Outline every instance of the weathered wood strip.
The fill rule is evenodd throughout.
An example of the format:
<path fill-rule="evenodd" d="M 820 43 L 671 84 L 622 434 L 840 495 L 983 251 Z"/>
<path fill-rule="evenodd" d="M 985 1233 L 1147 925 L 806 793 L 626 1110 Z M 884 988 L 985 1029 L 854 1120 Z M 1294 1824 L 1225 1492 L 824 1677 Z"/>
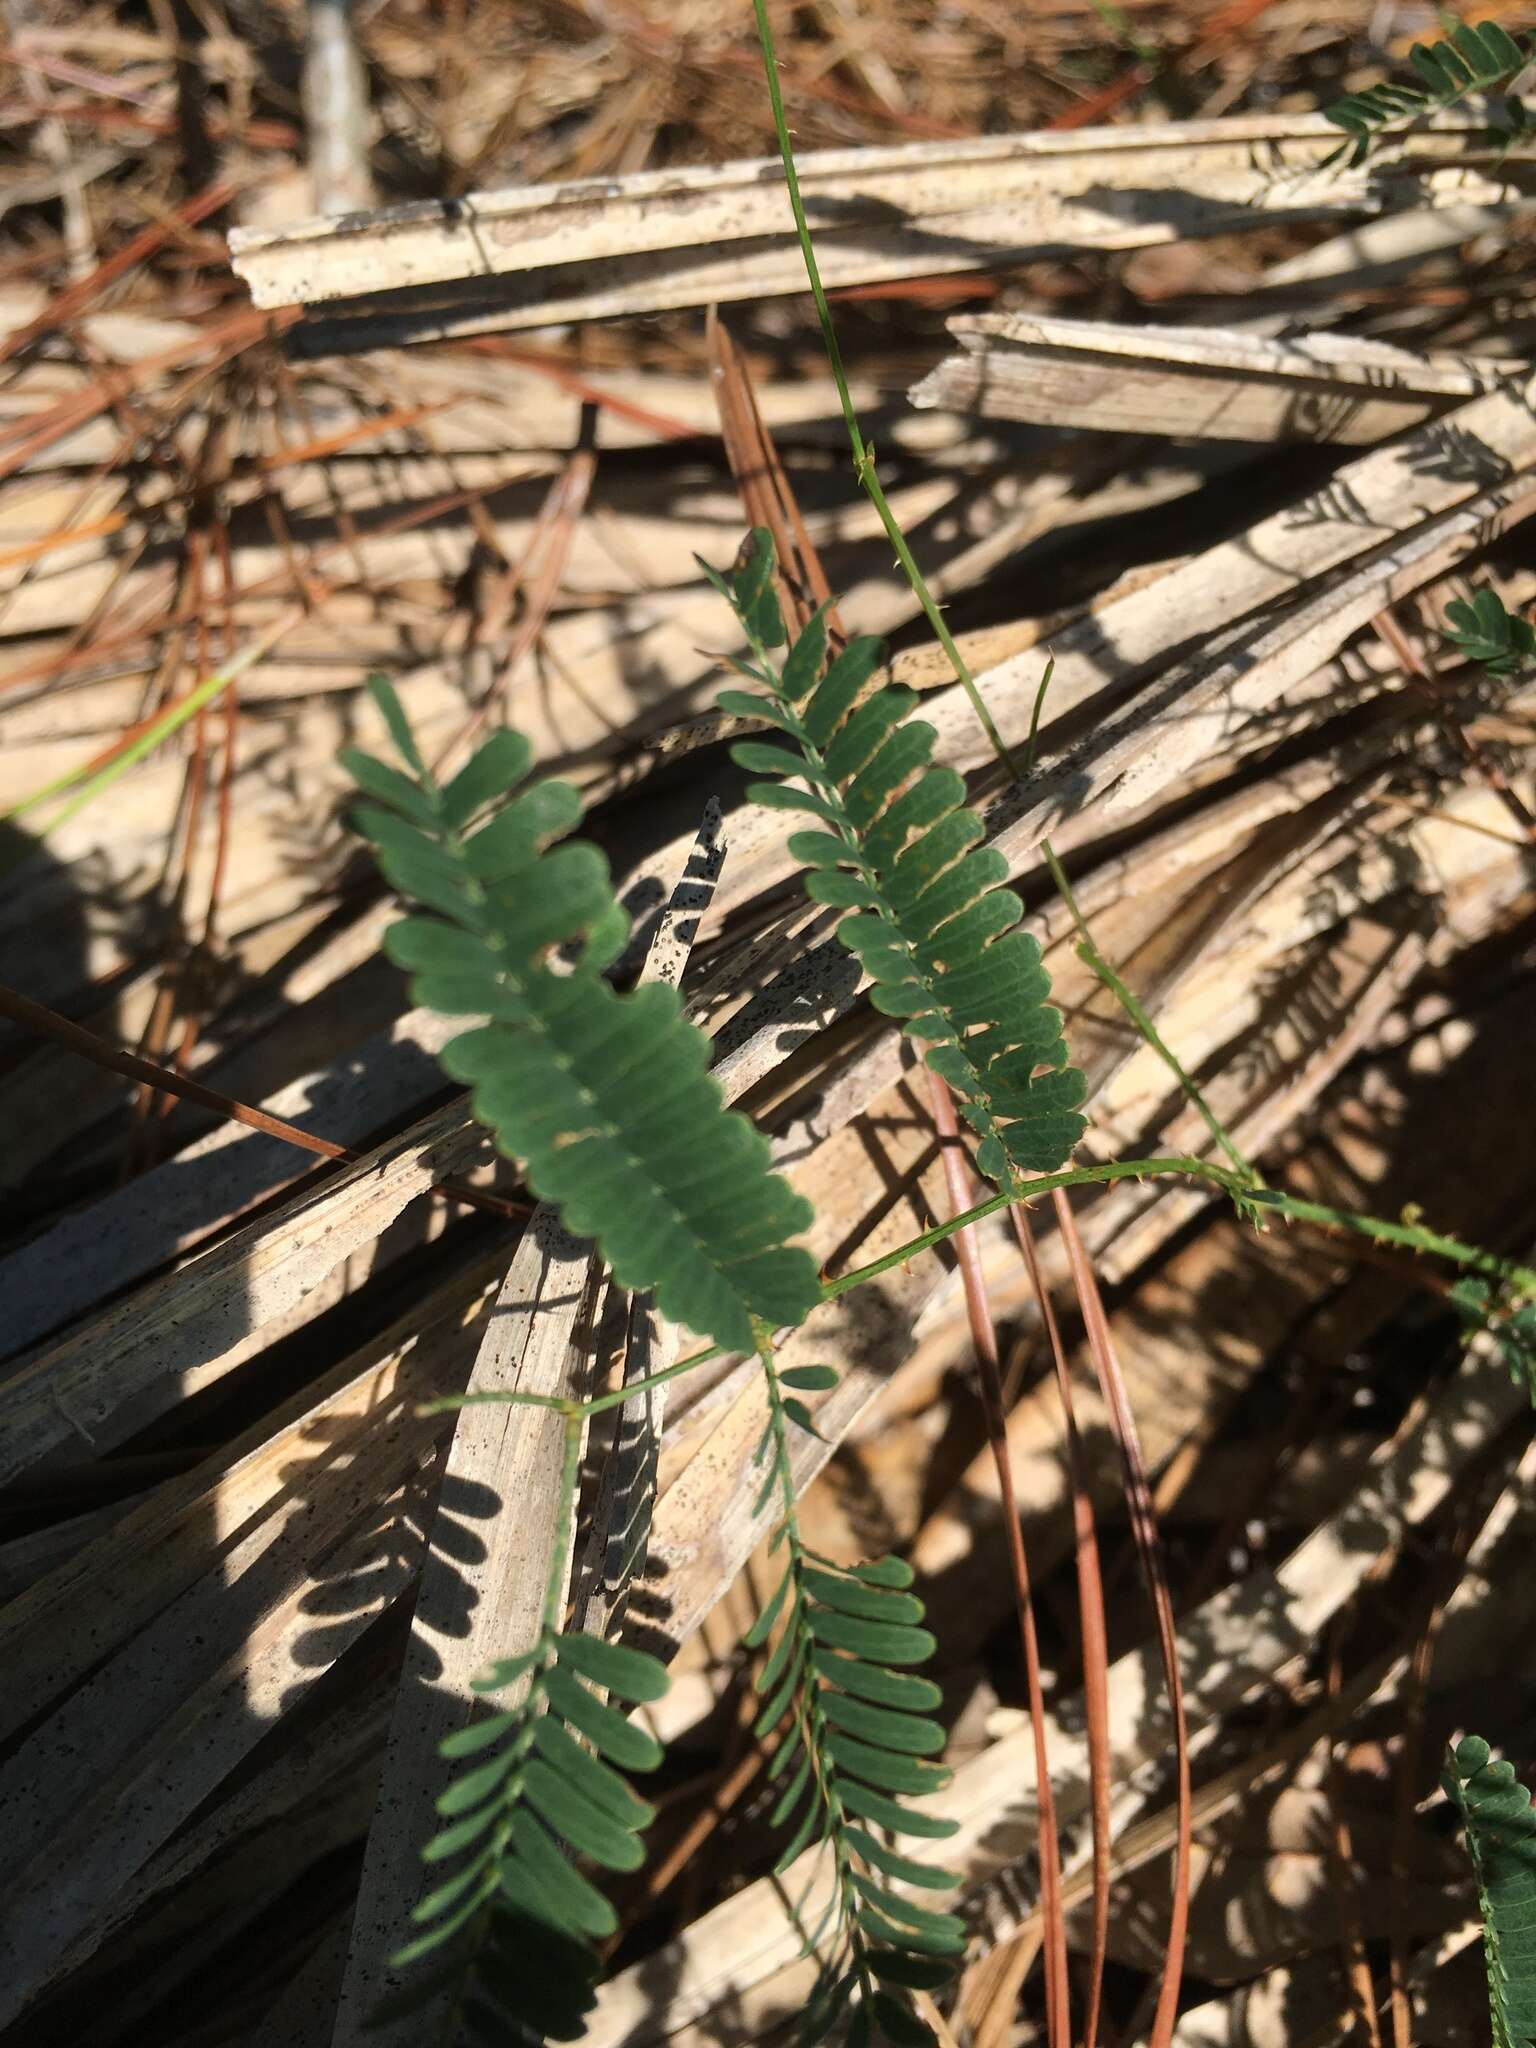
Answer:
<path fill-rule="evenodd" d="M 60 1445 L 77 1438 L 94 1449 L 94 1433 L 117 1409 L 155 1382 L 211 1366 L 303 1296 L 349 1255 L 371 1244 L 406 1207 L 474 1154 L 482 1140 L 464 1108 L 456 1103 L 434 1113 L 315 1191 L 295 1197 L 272 1218 L 263 1219 L 109 1310 L 84 1329 L 28 1363 L 0 1388 L 0 1480 L 9 1479 Z"/>
<path fill-rule="evenodd" d="M 444 1737 L 469 1724 L 480 1703 L 469 1681 L 496 1658 L 516 1655 L 536 1641 L 561 1500 L 564 1424 L 554 1411 L 488 1403 L 463 1409 L 456 1421 L 391 1728 L 379 1798 L 368 1843 L 334 2037 L 335 2048 L 415 2044 L 440 2032 L 440 2011 L 433 2007 L 381 2028 L 368 2024 L 378 2000 L 399 1982 L 388 1960 L 407 1934 L 410 1908 L 424 1887 L 420 1851 L 436 1825 L 434 1800 L 445 1782 L 438 1747 Z M 551 1211 L 539 1208 L 520 1242 L 487 1323 L 469 1386 L 475 1392 L 501 1388 L 566 1397 L 583 1391 L 601 1268 L 592 1247 L 562 1232 Z M 473 1516 L 482 1530 L 465 1543 L 464 1515 Z"/>
<path fill-rule="evenodd" d="M 1497 202 L 1506 192 L 1474 117 L 1458 111 L 1414 138 L 1416 156 L 1429 159 L 1418 178 L 1395 178 L 1390 148 L 1365 171 L 1318 170 L 1339 136 L 1319 115 L 1285 114 L 807 153 L 798 168 L 823 276 L 829 286 L 967 270 L 1069 248 L 1133 249 L 1257 224 L 1377 213 L 1398 204 Z M 316 220 L 280 233 L 235 232 L 232 259 L 260 307 L 325 304 L 349 317 L 324 319 L 297 345 L 322 349 L 603 317 L 804 290 L 804 274 L 777 161 L 758 161 L 471 195 L 447 204 L 408 205 L 337 222 Z"/>
<path fill-rule="evenodd" d="M 1494 387 L 1516 367 L 1475 359 L 1431 358 L 1375 340 L 1327 332 L 1279 341 L 1233 329 L 1131 325 L 1023 313 L 961 316 L 948 323 L 961 351 L 945 358 L 908 393 L 912 404 L 1046 426 L 1238 441 L 1318 441 L 1360 445 L 1382 440 Z"/>
<path fill-rule="evenodd" d="M 264 1531 L 275 1544 L 311 1482 L 309 1467 L 346 1459 L 359 1440 L 398 1421 L 419 1399 L 458 1387 L 467 1377 L 476 1336 L 465 1320 L 505 1260 L 493 1252 L 450 1276 L 367 1344 L 280 1408 L 262 1418 L 227 1449 L 181 1478 L 164 1481 L 112 1521 L 107 1530 L 0 1610 L 0 1666 L 7 1674 L 0 1700 L 0 1739 L 14 1733 L 99 1665 L 117 1655 L 171 1603 L 202 1581 L 216 1600 L 230 1546 Z M 71 1617 L 67 1631 L 49 1625 L 62 1612 Z"/>

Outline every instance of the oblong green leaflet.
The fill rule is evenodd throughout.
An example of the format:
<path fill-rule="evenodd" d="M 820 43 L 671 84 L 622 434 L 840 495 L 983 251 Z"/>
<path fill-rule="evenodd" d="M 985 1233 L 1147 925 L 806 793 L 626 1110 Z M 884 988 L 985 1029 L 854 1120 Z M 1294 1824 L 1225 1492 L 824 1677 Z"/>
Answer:
<path fill-rule="evenodd" d="M 651 1703 L 664 1697 L 670 1683 L 666 1667 L 653 1656 L 634 1648 L 576 1632 L 556 1636 L 560 1661 L 573 1667 L 580 1675 L 606 1688 L 610 1693 L 634 1703 Z"/>

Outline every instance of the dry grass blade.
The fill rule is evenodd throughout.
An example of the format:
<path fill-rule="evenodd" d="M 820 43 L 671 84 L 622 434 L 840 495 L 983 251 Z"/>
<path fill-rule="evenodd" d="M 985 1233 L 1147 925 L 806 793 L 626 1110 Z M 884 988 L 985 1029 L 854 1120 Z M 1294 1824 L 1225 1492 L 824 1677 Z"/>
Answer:
<path fill-rule="evenodd" d="M 468 1726 L 478 1703 L 470 1682 L 497 1659 L 519 1655 L 537 1639 L 552 1533 L 558 1524 L 565 1425 L 553 1410 L 484 1403 L 463 1409 L 456 1420 L 422 1578 L 359 1890 L 333 2040 L 337 2044 L 419 2042 L 422 2028 L 449 2025 L 454 1990 L 445 1986 L 434 2007 L 384 2025 L 374 2019 L 378 2002 L 404 1982 L 389 1960 L 409 1934 L 411 1908 L 429 1880 L 419 1852 L 436 1827 L 435 1799 L 442 1789 L 441 1740 Z M 571 1399 L 582 1394 L 602 1269 L 591 1247 L 564 1234 L 549 1209 L 538 1209 L 516 1248 L 487 1323 L 468 1390 L 511 1389 Z M 466 1534 L 465 1520 L 487 1524 L 485 1540 Z"/>
<path fill-rule="evenodd" d="M 0 1391 L 4 1438 L 0 1469 L 6 1478 L 26 1470 L 56 1447 L 78 1439 L 92 1449 L 111 1447 L 117 1412 L 160 1386 L 174 1399 L 178 1374 L 194 1370 L 204 1375 L 227 1369 L 265 1322 L 296 1303 L 355 1248 L 371 1242 L 406 1207 L 479 1147 L 479 1136 L 461 1108 L 450 1107 L 422 1120 L 414 1129 L 368 1153 L 317 1192 L 290 1200 L 271 1218 L 247 1227 L 214 1248 L 13 1372 Z"/>
<path fill-rule="evenodd" d="M 36 317 L 8 333 L 0 343 L 0 363 L 7 362 L 46 335 L 75 321 L 113 282 L 137 269 L 179 233 L 227 207 L 235 196 L 235 187 L 223 180 L 178 205 L 169 218 L 151 223 L 56 297 Z"/>
<path fill-rule="evenodd" d="M 829 606 L 829 628 L 834 637 L 847 638 L 833 606 L 831 589 L 761 410 L 741 352 L 715 307 L 711 307 L 705 329 L 711 360 L 711 379 L 720 416 L 723 445 L 741 496 L 747 526 L 765 528 L 772 534 L 781 601 L 793 634 L 803 629 L 815 607 Z M 805 589 L 785 585 L 785 576 L 796 565 L 803 572 Z"/>
<path fill-rule="evenodd" d="M 1109 1941 L 1112 1773 L 1108 1695 L 1109 1660 L 1104 1590 L 1093 1501 L 1088 1485 L 1068 1360 L 1050 1291 L 1044 1280 L 1026 1205 L 1014 1202 L 1009 1212 L 1045 1330 L 1062 1407 L 1067 1474 L 1071 1497 L 1077 1582 L 1084 1710 L 1088 1749 L 1092 1828 L 1092 1923 L 1088 1986 L 1082 2034 L 1083 2048 L 1094 2048 L 1100 2022 L 1104 1970 Z"/>
<path fill-rule="evenodd" d="M 1382 2048 L 1374 1984 L 1363 1931 L 1355 1851 L 1334 1742 L 1328 1742 L 1326 1777 L 1333 1850 L 1331 1872 L 1340 1920 L 1340 1944 L 1358 2025 L 1370 2048 Z M 1336 1701 L 1342 1694 L 1343 1678 L 1339 1628 L 1334 1627 L 1328 1650 L 1327 1682 L 1329 1699 Z"/>
<path fill-rule="evenodd" d="M 1168 2048 L 1176 2018 L 1188 1925 L 1192 1823 L 1189 1737 L 1176 1626 L 1150 1486 L 1124 1384 L 1093 1271 L 1078 1232 L 1069 1197 L 1059 1190 L 1054 1205 L 1068 1256 L 1089 1343 L 1122 1461 L 1132 1531 L 1155 1615 L 1172 1725 L 1177 1793 L 1177 1825 L 1172 1886 L 1172 1907 L 1164 1963 L 1150 2034 L 1151 2048 Z"/>
<path fill-rule="evenodd" d="M 1117 78 L 1052 119 L 1049 125 L 1057 131 L 1070 131 L 1104 119 L 1158 80 L 1158 67 L 1143 58 Z M 1205 19 L 1200 36 L 1174 60 L 1194 71 L 1267 11 L 1274 0 L 1230 0 L 1229 4 Z"/>
<path fill-rule="evenodd" d="M 1069 2048 L 1072 2037 L 1065 1917 L 1062 1906 L 1060 1846 L 1052 1787 L 1037 1626 L 1026 1554 L 1017 1509 L 997 1344 L 974 1228 L 965 1228 L 952 1239 L 963 1278 L 979 1396 L 1003 1505 L 1017 1622 L 1025 1663 L 1030 1719 L 1034 1737 L 1035 1789 L 1043 1924 L 1048 2033 L 1052 2048 Z M 952 1215 L 974 1205 L 975 1189 L 961 1143 L 953 1096 L 947 1084 L 937 1075 L 929 1075 L 929 1097 L 943 1154 Z"/>

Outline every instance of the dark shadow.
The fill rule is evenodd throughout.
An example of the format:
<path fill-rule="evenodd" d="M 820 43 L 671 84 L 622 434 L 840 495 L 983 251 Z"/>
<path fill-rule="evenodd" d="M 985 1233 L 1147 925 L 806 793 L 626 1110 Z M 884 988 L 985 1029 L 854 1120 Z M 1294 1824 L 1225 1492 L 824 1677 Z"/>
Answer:
<path fill-rule="evenodd" d="M 353 1893 L 422 1561 L 431 1555 L 447 1635 L 467 1633 L 476 1596 L 466 1575 L 485 1556 L 484 1527 L 501 1505 L 487 1487 L 442 1483 L 441 1452 L 452 1423 L 421 1414 L 422 1399 L 464 1386 L 483 1329 L 466 1312 L 507 1261 L 516 1230 L 504 1218 L 415 1200 L 363 1247 L 372 1277 L 328 1298 L 326 1260 L 288 1329 L 259 1294 L 261 1272 L 236 1259 L 209 1297 L 181 1288 L 173 1370 L 147 1363 L 99 1412 L 60 1424 L 52 1447 L 0 1490 L 0 1600 L 32 1603 L 9 1662 L 0 1771 L 7 1911 L 0 1934 L 10 2015 L 0 2038 L 33 2048 L 142 2043 L 176 2033 L 206 2008 L 210 1972 L 253 1996 L 246 1940 L 298 1909 Z M 113 1351 L 91 1333 L 129 1291 L 152 1308 L 157 1282 L 189 1247 L 217 1244 L 279 1203 L 312 1204 L 339 1170 L 284 1141 L 199 1113 L 164 1126 L 165 1157 L 119 1181 L 110 1169 L 132 1083 L 81 1062 L 78 1071 L 108 1105 L 99 1160 L 72 1185 L 19 1178 L 0 1251 L 1 1389 L 60 1386 L 93 1344 L 110 1375 Z M 92 933 L 138 934 L 145 964 L 165 958 L 168 910 L 149 886 L 105 900 L 88 858 L 67 869 L 24 835 L 1 827 L 0 980 L 117 1044 L 129 1033 L 91 955 Z M 346 1063 L 322 1065 L 292 1121 L 365 1152 L 449 1096 L 429 1047 L 383 1031 Z M 35 1068 L 65 1100 L 79 1054 L 0 1025 L 0 1083 L 17 1094 Z M 322 1927 L 294 1926 L 290 1968 Z M 380 992 L 398 1013 L 400 985 L 389 969 Z M 287 1058 L 305 1057 L 301 1028 Z"/>

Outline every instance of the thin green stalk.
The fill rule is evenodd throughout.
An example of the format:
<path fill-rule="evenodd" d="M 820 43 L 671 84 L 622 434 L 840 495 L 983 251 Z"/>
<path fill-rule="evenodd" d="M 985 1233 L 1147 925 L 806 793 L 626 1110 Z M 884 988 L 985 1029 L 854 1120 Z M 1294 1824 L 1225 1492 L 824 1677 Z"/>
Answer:
<path fill-rule="evenodd" d="M 1026 747 L 1025 774 L 1033 774 L 1036 764 L 1038 731 L 1045 701 L 1054 673 L 1054 655 L 1049 655 L 1033 704 Z"/>
<path fill-rule="evenodd" d="M 550 1410 L 569 1417 L 590 1418 L 623 1405 L 636 1395 L 663 1384 L 722 1354 L 720 1345 L 713 1345 L 667 1368 L 627 1383 L 620 1389 L 584 1402 L 562 1396 L 503 1390 L 492 1390 L 437 1397 L 422 1405 L 421 1413 L 443 1413 L 470 1405 L 512 1402 L 516 1404 Z"/>
<path fill-rule="evenodd" d="M 1184 1176 L 1208 1183 L 1238 1203 L 1256 1205 L 1282 1215 L 1436 1257 L 1509 1287 L 1522 1299 L 1536 1299 L 1536 1270 L 1410 1221 L 1395 1221 L 1338 1209 L 1253 1184 L 1246 1169 L 1235 1172 L 1190 1154 L 1114 1161 L 1042 1175 L 1018 1183 L 922 1233 L 874 1261 L 822 1284 L 822 1301 L 829 1302 L 901 1265 L 968 1227 L 1003 1211 L 1013 1201 L 1031 1199 L 1063 1187 L 1110 1184 L 1121 1180 Z M 423 1413 L 447 1412 L 469 1405 L 499 1403 L 557 1410 L 571 1425 L 621 1405 L 634 1394 L 680 1376 L 722 1354 L 720 1346 L 710 1346 L 657 1373 L 588 1402 L 509 1389 L 438 1397 L 423 1405 Z"/>
<path fill-rule="evenodd" d="M 864 440 L 848 384 L 804 206 L 782 98 L 776 52 L 766 0 L 752 0 L 786 187 L 827 357 L 838 394 L 858 478 L 874 506 L 913 591 L 974 708 L 993 749 L 1016 781 L 1021 772 L 986 708 L 972 674 L 931 593 L 879 483 L 872 451 Z M 1257 1184 L 1259 1179 L 1169 1047 L 1163 1042 L 1145 1009 L 1097 951 L 1049 842 L 1043 843 L 1042 852 L 1082 937 L 1084 958 L 1120 1001 L 1136 1028 L 1171 1069 L 1220 1146 L 1246 1180 Z M 1028 741 L 1028 766 L 1033 769 L 1039 720 L 1055 663 L 1049 662 L 1035 699 Z"/>
<path fill-rule="evenodd" d="M 565 1414 L 560 1499 L 541 1616 L 541 1633 L 546 1642 L 559 1632 L 564 1616 L 576 1506 L 579 1490 L 583 1416 L 579 1411 Z"/>
<path fill-rule="evenodd" d="M 1040 1176 L 1021 1183 L 1012 1193 L 1000 1193 L 924 1233 L 868 1265 L 823 1284 L 823 1299 L 830 1300 L 900 1265 L 967 1226 L 1003 1211 L 1013 1199 L 1030 1199 L 1059 1187 L 1181 1175 L 1210 1183 L 1240 1204 L 1260 1206 L 1278 1213 L 1438 1257 L 1511 1287 L 1519 1297 L 1536 1299 L 1536 1270 L 1410 1222 L 1394 1222 L 1303 1200 L 1273 1189 L 1253 1187 L 1243 1176 L 1192 1155 L 1112 1162 Z"/>
<path fill-rule="evenodd" d="M 38 834 L 45 839 L 162 743 L 272 649 L 277 639 L 303 614 L 295 610 L 283 616 L 196 687 L 182 701 L 151 724 L 109 762 L 93 774 L 88 774 L 80 787 Z M 83 771 L 72 769 L 1 812 L 0 817 L 18 817 L 79 782 Z"/>
<path fill-rule="evenodd" d="M 910 550 L 904 534 L 889 505 L 876 472 L 873 449 L 864 441 L 850 391 L 804 207 L 780 86 L 778 62 L 766 0 L 753 1 L 775 129 L 796 230 L 831 372 L 837 389 L 853 457 L 856 477 L 876 510 L 899 563 L 973 707 L 992 748 L 1015 780 L 1019 770 L 983 701 L 973 677 Z"/>
<path fill-rule="evenodd" d="M 1164 1061 L 1222 1149 L 1238 1171 L 1251 1184 L 1262 1185 L 1260 1178 L 1209 1106 L 1199 1088 L 1162 1037 L 1140 1001 L 1109 964 L 1096 945 L 1059 860 L 1049 840 L 1043 840 L 1041 850 L 1056 887 L 1069 912 L 1080 937 L 1079 955 L 1113 994 L 1148 1045 Z"/>
<path fill-rule="evenodd" d="M 1406 1219 L 1395 1222 L 1355 1212 L 1347 1212 L 1264 1188 L 1244 1189 L 1244 1199 L 1278 1211 L 1290 1217 L 1338 1229 L 1420 1253 L 1435 1255 L 1477 1274 L 1510 1285 L 1521 1298 L 1536 1298 L 1536 1272 L 1516 1261 L 1506 1259 Z"/>
<path fill-rule="evenodd" d="M 921 1252 L 950 1238 L 963 1228 L 1002 1212 L 1014 1201 L 1031 1199 L 1059 1187 L 1100 1184 L 1131 1178 L 1139 1179 L 1182 1174 L 1211 1180 L 1228 1193 L 1234 1192 L 1232 1175 L 1190 1155 L 1109 1162 L 1102 1165 L 1068 1169 L 1022 1181 L 921 1234 L 877 1260 L 823 1284 L 824 1299 L 830 1300 L 903 1264 Z"/>

